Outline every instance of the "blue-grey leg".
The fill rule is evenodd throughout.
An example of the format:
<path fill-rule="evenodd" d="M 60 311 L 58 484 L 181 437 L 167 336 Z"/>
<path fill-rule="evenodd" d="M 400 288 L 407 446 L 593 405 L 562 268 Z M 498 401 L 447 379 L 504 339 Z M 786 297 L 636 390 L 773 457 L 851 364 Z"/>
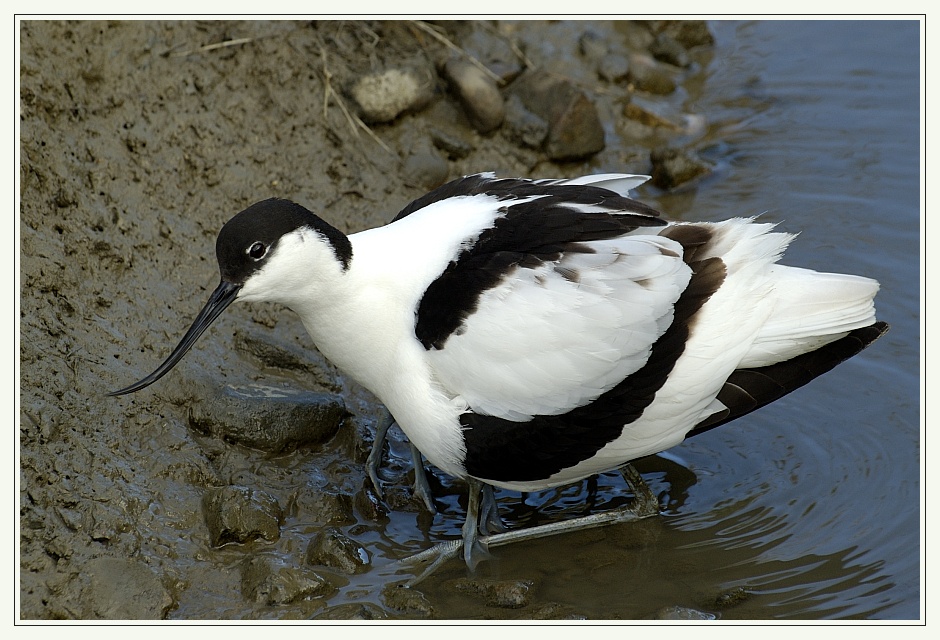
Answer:
<path fill-rule="evenodd" d="M 637 470 L 630 464 L 628 463 L 619 469 L 622 476 L 625 481 L 630 487 L 634 495 L 634 500 L 630 506 L 633 511 L 638 517 L 643 518 L 653 516 L 659 514 L 659 501 Z"/>
<path fill-rule="evenodd" d="M 463 526 L 461 539 L 447 541 L 398 562 L 403 565 L 411 567 L 424 563 L 431 562 L 420 574 L 408 582 L 408 586 L 413 586 L 422 581 L 446 561 L 457 556 L 463 548 L 464 561 L 472 569 L 487 553 L 489 548 L 520 541 L 536 539 L 564 533 L 620 523 L 633 522 L 659 514 L 658 500 L 632 465 L 628 464 L 621 468 L 621 473 L 633 492 L 635 499 L 631 504 L 617 509 L 573 519 L 485 536 L 479 536 L 481 511 L 480 500 L 483 488 L 487 486 L 476 480 L 471 480 L 466 521 Z"/>
<path fill-rule="evenodd" d="M 468 502 L 466 519 L 462 529 L 464 561 L 472 571 L 480 561 L 488 555 L 485 546 L 480 543 L 480 533 L 484 525 L 481 505 L 484 488 L 489 486 L 473 478 L 468 478 Z"/>
<path fill-rule="evenodd" d="M 395 424 L 394 416 L 384 406 L 376 426 L 376 431 L 372 448 L 367 459 L 367 471 L 377 495 L 382 499 L 383 493 L 378 476 L 378 470 L 381 464 L 384 445 L 387 439 L 388 430 Z M 423 463 L 423 459 L 419 450 L 409 442 L 411 449 L 415 476 L 414 487 L 414 492 L 421 500 L 430 513 L 435 515 L 436 511 Z"/>
<path fill-rule="evenodd" d="M 414 481 L 414 492 L 416 496 L 420 497 L 426 508 L 432 514 L 436 514 L 436 508 L 434 504 L 431 491 L 423 461 L 422 455 L 416 446 L 409 442 L 412 454 L 415 478 Z"/>
<path fill-rule="evenodd" d="M 383 491 L 378 476 L 378 470 L 382 460 L 382 453 L 389 429 L 395 421 L 390 412 L 383 406 L 376 425 L 376 430 L 372 447 L 366 462 L 367 470 L 376 494 L 383 499 Z"/>
<path fill-rule="evenodd" d="M 480 521 L 480 533 L 486 535 L 500 533 L 504 532 L 508 530 L 499 515 L 497 503 L 492 485 L 483 484 L 482 495 L 483 500 L 481 508 Z"/>

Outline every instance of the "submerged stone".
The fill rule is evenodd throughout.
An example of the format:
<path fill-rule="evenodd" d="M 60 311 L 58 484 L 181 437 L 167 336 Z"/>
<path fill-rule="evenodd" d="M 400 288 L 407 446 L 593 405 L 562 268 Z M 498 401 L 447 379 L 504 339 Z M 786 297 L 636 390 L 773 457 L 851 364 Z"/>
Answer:
<path fill-rule="evenodd" d="M 411 618 L 430 618 L 435 614 L 435 610 L 424 594 L 415 589 L 406 587 L 401 583 L 386 584 L 382 591 L 382 601 L 386 606 Z"/>
<path fill-rule="evenodd" d="M 652 182 L 657 186 L 663 189 L 670 189 L 690 181 L 711 171 L 711 167 L 698 158 L 691 152 L 674 148 L 662 148 L 653 151 L 650 155 L 652 166 Z"/>
<path fill-rule="evenodd" d="M 324 620 L 379 620 L 388 618 L 389 614 L 376 605 L 368 602 L 362 603 L 349 603 L 333 606 L 328 608 L 314 616 L 313 619 Z"/>
<path fill-rule="evenodd" d="M 629 56 L 630 65 L 629 74 L 630 80 L 637 90 L 652 94 L 665 95 L 673 93 L 677 86 L 675 76 L 676 70 L 672 67 L 659 62 L 649 55 L 634 53 Z"/>
<path fill-rule="evenodd" d="M 529 604 L 529 593 L 533 585 L 531 580 L 512 580 L 498 581 L 466 578 L 454 581 L 452 585 L 455 590 L 475 596 L 483 599 L 487 606 L 514 609 L 525 607 Z"/>

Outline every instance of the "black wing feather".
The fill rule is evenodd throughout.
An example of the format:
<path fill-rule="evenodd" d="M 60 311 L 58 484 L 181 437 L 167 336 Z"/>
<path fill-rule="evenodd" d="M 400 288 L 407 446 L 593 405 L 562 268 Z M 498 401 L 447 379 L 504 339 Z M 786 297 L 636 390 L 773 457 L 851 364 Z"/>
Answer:
<path fill-rule="evenodd" d="M 780 363 L 765 367 L 736 370 L 728 379 L 717 397 L 728 409 L 713 415 L 699 424 L 690 432 L 689 436 L 697 435 L 747 414 L 776 400 L 802 386 L 860 352 L 888 331 L 889 325 L 884 322 L 877 322 L 872 325 L 854 330 L 844 337 L 813 351 Z"/>
<path fill-rule="evenodd" d="M 505 202 L 493 227 L 482 231 L 475 241 L 464 249 L 429 286 L 418 305 L 415 334 L 426 349 L 442 349 L 448 337 L 458 332 L 465 319 L 474 313 L 482 293 L 496 286 L 516 268 L 535 268 L 546 262 L 558 261 L 567 252 L 591 252 L 588 242 L 618 237 L 640 227 L 661 227 L 667 223 L 650 207 L 606 189 L 589 185 L 539 184 L 531 181 L 515 179 L 500 180 L 480 175 L 466 177 L 443 186 L 412 203 L 399 214 L 397 220 L 433 203 L 450 197 L 488 195 Z M 599 207 L 610 211 L 584 213 L 581 207 Z M 533 196 L 540 196 L 534 200 L 524 200 Z"/>

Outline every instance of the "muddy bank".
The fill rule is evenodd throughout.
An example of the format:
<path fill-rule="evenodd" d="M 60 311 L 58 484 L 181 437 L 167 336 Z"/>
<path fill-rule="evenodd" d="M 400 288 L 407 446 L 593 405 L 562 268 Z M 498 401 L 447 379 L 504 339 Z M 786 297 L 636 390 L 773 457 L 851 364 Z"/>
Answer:
<path fill-rule="evenodd" d="M 149 373 L 169 352 L 216 284 L 215 237 L 223 222 L 250 203 L 274 195 L 297 200 L 348 233 L 385 223 L 409 201 L 450 178 L 487 169 L 514 176 L 562 177 L 601 171 L 651 172 L 664 189 L 698 178 L 710 169 L 695 153 L 703 120 L 682 110 L 682 96 L 710 54 L 708 29 L 700 23 L 549 24 L 276 22 L 22 22 L 21 26 L 21 313 L 20 518 L 21 618 L 108 618 L 584 617 L 589 613 L 540 597 L 538 581 L 448 575 L 431 591 L 402 594 L 381 567 L 428 544 L 434 521 L 410 495 L 410 462 L 400 434 L 395 434 L 382 474 L 386 499 L 377 498 L 363 469 L 378 410 L 373 400 L 316 353 L 295 316 L 272 306 L 232 307 L 168 377 L 138 394 L 117 399 L 104 395 Z M 459 523 L 459 485 L 441 477 L 434 482 L 445 517 Z M 623 543 L 623 554 L 638 553 L 635 543 Z"/>

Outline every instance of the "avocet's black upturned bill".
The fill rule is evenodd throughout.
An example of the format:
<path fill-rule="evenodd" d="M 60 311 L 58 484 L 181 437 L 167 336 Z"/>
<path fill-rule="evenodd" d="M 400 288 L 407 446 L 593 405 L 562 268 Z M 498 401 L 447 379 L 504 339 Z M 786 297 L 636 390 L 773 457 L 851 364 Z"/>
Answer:
<path fill-rule="evenodd" d="M 864 277 L 816 272 L 777 264 L 792 235 L 773 231 L 773 225 L 739 218 L 713 223 L 673 223 L 626 195 L 647 177 L 605 174 L 569 180 L 500 179 L 483 173 L 451 182 L 409 204 L 390 225 L 347 236 L 300 205 L 273 198 L 250 206 L 223 225 L 216 246 L 222 281 L 177 347 L 155 373 L 113 395 L 135 392 L 158 380 L 179 361 L 210 323 L 233 301 L 276 301 L 297 312 L 320 351 L 382 400 L 410 440 L 433 464 L 450 475 L 514 490 L 535 491 L 570 483 L 670 448 L 688 437 L 743 415 L 785 395 L 865 348 L 888 329 L 876 320 L 873 302 L 879 283 Z M 477 492 L 473 491 L 464 540 L 474 542 Z"/>

